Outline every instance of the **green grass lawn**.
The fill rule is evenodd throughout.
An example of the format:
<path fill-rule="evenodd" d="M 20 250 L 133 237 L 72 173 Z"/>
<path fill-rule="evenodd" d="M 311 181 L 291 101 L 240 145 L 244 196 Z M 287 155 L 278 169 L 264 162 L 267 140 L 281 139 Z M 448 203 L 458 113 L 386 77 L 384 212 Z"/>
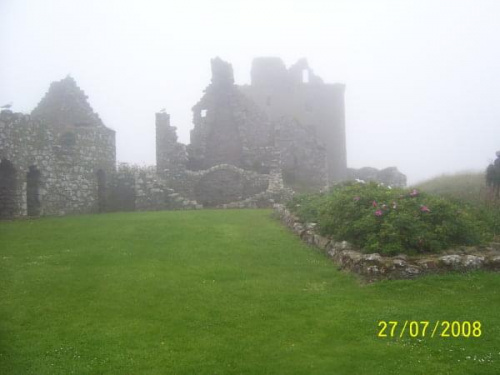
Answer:
<path fill-rule="evenodd" d="M 427 277 L 412 281 L 397 281 L 363 284 L 356 277 L 339 271 L 329 259 L 309 248 L 271 217 L 269 210 L 205 210 L 201 211 L 110 214 L 0 223 L 0 374 L 353 374 L 500 374 L 500 274 L 484 273 Z M 379 320 L 482 321 L 482 336 L 478 338 L 377 338 Z"/>

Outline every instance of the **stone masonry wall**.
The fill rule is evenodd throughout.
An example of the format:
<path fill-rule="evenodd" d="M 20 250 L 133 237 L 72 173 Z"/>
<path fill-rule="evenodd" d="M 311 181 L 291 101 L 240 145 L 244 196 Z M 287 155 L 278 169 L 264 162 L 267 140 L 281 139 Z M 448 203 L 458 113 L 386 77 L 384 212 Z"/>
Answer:
<path fill-rule="evenodd" d="M 407 279 L 433 273 L 441 273 L 453 271 L 464 272 L 482 269 L 500 272 L 500 243 L 492 243 L 488 246 L 478 247 L 461 247 L 436 254 L 429 254 L 411 257 L 403 254 L 392 257 L 382 256 L 378 253 L 366 254 L 356 249 L 346 241 L 338 242 L 330 238 L 317 234 L 315 229 L 316 223 L 303 223 L 282 205 L 278 203 L 275 207 L 275 212 L 279 219 L 306 243 L 317 248 L 328 256 L 342 269 L 348 270 L 357 273 L 367 280 L 372 281 L 384 279 Z"/>
<path fill-rule="evenodd" d="M 186 170 L 184 172 L 173 175 L 169 175 L 164 181 L 166 186 L 187 199 L 191 200 L 208 207 L 216 207 L 225 204 L 246 199 L 256 194 L 266 191 L 269 186 L 270 174 L 260 174 L 256 172 L 244 170 L 229 164 L 220 164 L 205 170 L 196 171 Z"/>
<path fill-rule="evenodd" d="M 158 175 L 164 178 L 168 178 L 175 177 L 179 173 L 186 169 L 188 159 L 186 150 L 186 146 L 178 142 L 176 128 L 170 125 L 170 118 L 169 114 L 162 112 L 156 114 L 156 167 Z"/>
<path fill-rule="evenodd" d="M 199 209 L 203 207 L 195 201 L 184 197 L 167 186 L 164 180 L 157 174 L 155 166 L 143 167 L 122 163 L 118 165 L 117 171 L 110 182 L 108 211 L 146 211 L 167 210 L 190 209 Z"/>
<path fill-rule="evenodd" d="M 58 215 L 95 212 L 99 211 L 98 200 L 98 183 L 97 172 L 101 171 L 104 176 L 109 176 L 114 172 L 115 158 L 115 137 L 114 132 L 104 127 L 89 127 L 60 131 L 41 121 L 34 120 L 28 115 L 3 111 L 0 115 L 0 159 L 9 161 L 14 166 L 16 173 L 16 208 L 12 216 L 16 217 L 28 215 L 27 184 L 27 174 L 31 168 L 39 172 L 39 185 L 35 187 L 41 215 Z"/>
<path fill-rule="evenodd" d="M 218 59 L 213 59 L 211 63 L 212 69 L 212 83 L 207 87 L 203 96 L 193 108 L 193 119 L 194 127 L 191 133 L 191 143 L 187 146 L 189 159 L 188 168 L 192 170 L 200 170 L 207 169 L 219 164 L 230 164 L 240 168 L 264 173 L 268 172 L 273 143 L 273 135 L 274 131 L 265 113 L 249 99 L 241 93 L 235 85 L 230 64 Z"/>
<path fill-rule="evenodd" d="M 345 180 L 346 166 L 346 153 L 344 95 L 345 86 L 341 84 L 328 84 L 315 74 L 305 59 L 301 59 L 295 64 L 287 69 L 282 60 L 274 57 L 255 58 L 252 63 L 251 84 L 238 86 L 239 90 L 265 112 L 271 122 L 278 121 L 284 116 L 295 121 L 290 124 L 298 122 L 305 128 L 312 129 L 317 142 L 322 145 L 325 159 L 324 174 L 330 183 Z M 307 139 L 295 138 L 294 140 L 299 144 Z M 310 147 L 304 141 L 303 148 Z"/>

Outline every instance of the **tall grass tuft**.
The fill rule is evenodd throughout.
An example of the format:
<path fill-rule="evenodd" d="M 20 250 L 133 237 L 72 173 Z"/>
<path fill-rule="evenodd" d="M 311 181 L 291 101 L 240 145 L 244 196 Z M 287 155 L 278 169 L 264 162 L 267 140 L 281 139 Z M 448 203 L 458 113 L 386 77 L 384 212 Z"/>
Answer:
<path fill-rule="evenodd" d="M 481 172 L 467 171 L 454 174 L 445 174 L 428 180 L 415 185 L 415 187 L 428 193 L 447 198 L 466 204 L 478 213 L 490 227 L 497 238 L 500 236 L 500 201 L 494 199 L 493 193 L 490 188 L 486 186 L 485 172 Z"/>

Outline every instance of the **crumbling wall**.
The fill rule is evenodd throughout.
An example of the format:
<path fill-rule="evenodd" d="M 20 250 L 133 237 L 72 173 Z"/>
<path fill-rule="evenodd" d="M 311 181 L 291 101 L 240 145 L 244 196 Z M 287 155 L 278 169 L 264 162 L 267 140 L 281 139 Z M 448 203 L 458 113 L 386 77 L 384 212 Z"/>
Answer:
<path fill-rule="evenodd" d="M 213 167 L 199 174 L 199 177 L 194 186 L 193 194 L 200 203 L 208 207 L 212 207 L 245 199 L 259 193 L 267 190 L 269 183 L 268 175 L 259 174 L 255 172 L 243 170 L 232 165 L 222 164 Z"/>
<path fill-rule="evenodd" d="M 325 170 L 324 174 L 329 182 L 345 180 L 347 166 L 346 162 L 344 96 L 345 86 L 340 84 L 325 84 L 320 77 L 316 76 L 305 59 L 301 59 L 294 65 L 287 69 L 281 59 L 272 57 L 256 58 L 252 63 L 251 80 L 251 85 L 239 86 L 239 90 L 264 110 L 271 122 L 279 121 L 284 116 L 293 120 L 290 125 L 298 123 L 305 128 L 313 130 L 317 142 L 324 149 L 325 161 Z M 309 146 L 309 136 L 301 147 L 305 150 Z M 297 145 L 301 144 L 302 139 L 298 138 L 293 140 Z M 307 183 L 308 179 L 301 182 Z M 280 131 L 285 130 L 281 126 Z"/>
<path fill-rule="evenodd" d="M 322 142 L 318 140 L 314 127 L 308 127 L 293 119 L 283 117 L 276 122 L 276 145 L 280 152 L 281 164 L 283 178 L 286 184 L 300 190 L 303 186 L 319 189 L 327 185 L 326 153 L 325 148 Z"/>
<path fill-rule="evenodd" d="M 105 127 L 98 114 L 94 112 L 87 100 L 88 97 L 83 90 L 79 88 L 76 82 L 70 75 L 61 80 L 51 83 L 48 91 L 31 114 L 34 119 L 40 120 L 60 130 L 69 129 L 76 127 Z"/>
<path fill-rule="evenodd" d="M 188 169 L 195 170 L 203 170 L 221 164 L 229 164 L 242 168 L 268 172 L 273 142 L 273 129 L 264 112 L 242 94 L 234 84 L 232 73 L 232 67 L 227 63 L 217 58 L 211 61 L 212 69 L 212 82 L 207 88 L 202 98 L 193 108 L 193 119 L 194 127 L 191 133 L 191 142 L 188 146 L 188 152 L 189 158 Z"/>
<path fill-rule="evenodd" d="M 73 213 L 89 213 L 98 211 L 98 180 L 97 176 L 98 170 L 109 176 L 114 170 L 114 132 L 106 132 L 99 128 L 81 129 L 75 129 L 71 134 L 71 143 L 66 133 L 61 133 L 44 123 L 32 119 L 27 115 L 3 111 L 0 115 L 0 158 L 11 162 L 16 172 L 16 192 L 14 217 L 27 215 L 29 207 L 28 192 L 33 196 L 33 190 L 28 191 L 28 174 L 32 168 L 39 173 L 37 191 L 40 206 L 38 210 L 40 215 L 61 215 Z"/>
<path fill-rule="evenodd" d="M 107 188 L 102 185 L 115 170 L 115 133 L 103 125 L 86 101 L 86 97 L 70 77 L 52 84 L 48 92 L 31 116 L 4 110 L 0 114 L 0 159 L 10 162 L 16 172 L 15 187 L 14 208 L 8 216 L 15 217 L 21 216 L 56 215 L 97 212 L 103 209 L 104 202 L 99 198 Z M 83 127 L 78 121 L 85 118 L 93 120 Z M 70 99 L 63 99 L 67 95 Z"/>
<path fill-rule="evenodd" d="M 120 162 L 110 184 L 109 205 L 108 211 L 148 211 L 165 210 L 188 209 L 198 209 L 203 207 L 195 201 L 188 199 L 176 192 L 166 184 L 165 180 L 158 175 L 154 166 L 144 166 L 131 165 Z"/>
<path fill-rule="evenodd" d="M 327 153 L 323 135 L 313 121 L 304 121 L 289 108 L 298 99 L 291 96 L 292 101 L 281 100 L 280 95 L 288 98 L 288 91 L 297 91 L 295 86 L 302 90 L 301 75 L 305 68 L 313 85 L 323 85 L 322 81 L 308 68 L 305 60 L 287 70 L 279 59 L 273 59 L 269 65 L 265 59 L 253 65 L 252 78 L 256 83 L 255 90 L 276 90 L 278 100 L 276 104 L 269 96 L 264 103 L 254 101 L 252 95 L 247 95 L 244 88 L 235 85 L 231 65 L 217 58 L 211 61 L 212 79 L 199 102 L 193 108 L 193 119 L 194 127 L 191 133 L 191 142 L 185 150 L 177 141 L 177 136 L 167 113 L 157 114 L 157 161 L 158 171 L 169 187 L 189 198 L 210 206 L 246 201 L 250 196 L 243 187 L 243 178 L 240 172 L 225 168 L 231 166 L 239 170 L 256 172 L 254 179 L 271 180 L 270 174 L 277 175 L 291 185 L 306 185 L 316 188 L 324 187 L 328 181 Z M 263 193 L 267 189 L 259 187 L 258 191 L 252 191 L 253 195 Z M 185 164 L 186 151 L 188 160 Z M 263 105 L 273 109 L 265 109 Z"/>
<path fill-rule="evenodd" d="M 162 112 L 156 114 L 156 166 L 158 175 L 167 179 L 173 178 L 186 169 L 188 159 L 186 150 L 186 146 L 178 142 L 176 128 L 170 125 L 170 117 L 168 113 Z"/>

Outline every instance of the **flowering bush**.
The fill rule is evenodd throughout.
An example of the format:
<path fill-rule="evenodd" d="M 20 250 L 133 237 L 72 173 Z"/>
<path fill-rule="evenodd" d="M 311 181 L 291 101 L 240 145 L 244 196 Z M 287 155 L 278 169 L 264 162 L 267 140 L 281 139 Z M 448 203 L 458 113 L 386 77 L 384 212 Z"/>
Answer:
<path fill-rule="evenodd" d="M 417 190 L 392 189 L 375 184 L 345 183 L 336 187 L 330 193 L 298 197 L 288 203 L 288 207 L 304 220 L 317 222 L 322 234 L 331 235 L 338 241 L 346 240 L 358 246 L 366 252 L 376 252 L 388 254 L 402 253 L 435 252 L 458 245 L 474 245 L 490 239 L 491 235 L 484 224 L 467 208 L 444 198 L 428 195 Z"/>

